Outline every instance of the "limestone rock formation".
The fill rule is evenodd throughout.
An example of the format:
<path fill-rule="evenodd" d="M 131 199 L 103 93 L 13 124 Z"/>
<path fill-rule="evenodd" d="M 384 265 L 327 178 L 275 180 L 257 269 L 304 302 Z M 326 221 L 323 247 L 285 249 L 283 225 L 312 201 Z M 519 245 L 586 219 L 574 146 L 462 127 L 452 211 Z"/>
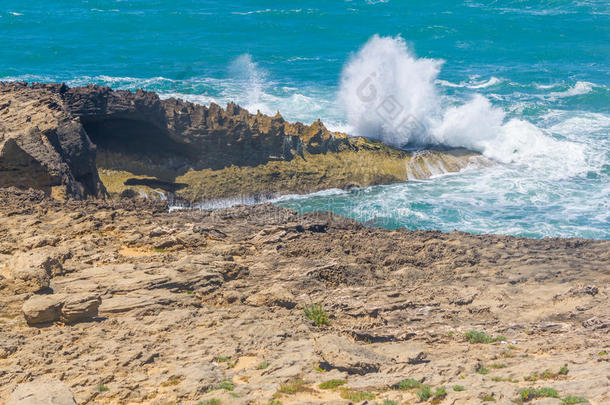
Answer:
<path fill-rule="evenodd" d="M 0 185 L 5 186 L 32 187 L 59 196 L 70 196 L 81 198 L 92 195 L 97 196 L 103 192 L 95 164 L 95 148 L 78 119 L 67 112 L 61 95 L 68 89 L 62 85 L 49 86 L 28 86 L 22 83 L 0 83 Z"/>
<path fill-rule="evenodd" d="M 197 202 L 207 199 L 241 196 L 268 196 L 284 193 L 301 193 L 336 187 L 364 186 L 425 178 L 438 174 L 463 169 L 476 154 L 463 150 L 411 153 L 361 138 L 349 138 L 346 134 L 329 131 L 319 120 L 309 125 L 287 122 L 279 113 L 274 117 L 252 113 L 230 102 L 225 109 L 213 103 L 208 107 L 172 98 L 162 100 L 157 94 L 140 90 L 133 92 L 92 85 L 72 88 L 59 84 L 0 83 L 0 186 L 34 187 L 57 197 L 68 196 L 79 198 L 104 195 L 107 189 L 112 195 L 134 196 L 142 192 L 150 196 L 170 194 L 188 202 Z"/>
<path fill-rule="evenodd" d="M 30 325 L 54 322 L 60 320 L 65 323 L 72 323 L 96 317 L 97 316 L 101 301 L 99 294 L 88 292 L 90 293 L 61 294 L 39 295 L 35 295 L 31 297 L 23 304 L 22 311 L 26 320 Z"/>
<path fill-rule="evenodd" d="M 41 378 L 37 380 L 19 385 L 13 392 L 7 400 L 6 405 L 76 405 L 73 394 L 67 386 L 58 380 Z"/>
<path fill-rule="evenodd" d="M 285 405 L 326 404 L 382 403 L 416 404 L 419 400 L 413 382 L 430 386 L 433 392 L 445 386 L 446 394 L 439 404 L 481 404 L 480 396 L 493 394 L 497 404 L 517 403 L 522 389 L 552 387 L 562 397 L 583 396 L 592 404 L 609 404 L 608 380 L 610 313 L 610 241 L 554 238 L 530 239 L 507 236 L 378 229 L 327 213 L 303 214 L 266 203 L 215 210 L 167 210 L 167 203 L 141 199 L 57 201 L 32 190 L 0 189 L 0 270 L 15 259 L 49 248 L 72 253 L 58 257 L 63 271 L 50 273 L 47 294 L 22 293 L 12 281 L 0 279 L 0 403 L 26 403 L 20 385 L 44 376 L 66 383 L 78 404 L 163 404 L 176 403 L 267 404 L 279 401 Z M 330 323 L 319 327 L 304 315 L 304 307 L 319 302 Z M 476 330 L 486 344 L 469 341 L 464 334 Z M 345 383 L 337 389 L 320 388 L 331 381 Z M 80 313 L 87 322 L 65 322 Z M 96 317 L 92 311 L 99 297 L 102 301 Z M 48 320 L 30 325 L 25 320 Z M 43 385 L 35 392 L 48 393 Z"/>

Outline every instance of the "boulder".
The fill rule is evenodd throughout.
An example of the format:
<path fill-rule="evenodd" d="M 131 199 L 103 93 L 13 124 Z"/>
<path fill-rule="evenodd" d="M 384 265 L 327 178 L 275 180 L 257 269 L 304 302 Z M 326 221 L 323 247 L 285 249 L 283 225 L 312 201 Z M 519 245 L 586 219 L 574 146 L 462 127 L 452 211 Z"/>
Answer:
<path fill-rule="evenodd" d="M 72 393 L 68 387 L 60 381 L 52 379 L 42 378 L 34 381 L 18 385 L 8 398 L 5 405 L 77 405 Z"/>
<path fill-rule="evenodd" d="M 13 280 L 15 293 L 35 293 L 49 287 L 50 279 L 54 276 L 63 274 L 63 269 L 62 264 L 65 258 L 65 254 L 49 247 L 44 247 L 31 250 L 27 252 L 14 254 L 8 261 L 7 265 L 8 273 L 8 278 Z"/>
<path fill-rule="evenodd" d="M 66 294 L 35 295 L 29 298 L 22 306 L 22 311 L 27 322 L 31 325 L 60 321 L 67 323 L 72 323 L 96 317 L 101 303 L 101 299 L 99 295 L 90 293 Z"/>
<path fill-rule="evenodd" d="M 315 339 L 315 351 L 321 357 L 323 366 L 352 374 L 357 374 L 362 375 L 379 371 L 380 365 L 388 359 L 346 338 L 334 335 L 324 335 Z"/>
<path fill-rule="evenodd" d="M 54 322 L 60 319 L 63 296 L 55 295 L 34 295 L 25 302 L 22 307 L 22 311 L 27 322 L 31 325 L 45 323 Z"/>
<path fill-rule="evenodd" d="M 101 299 L 99 295 L 90 293 L 81 293 L 68 296 L 63 301 L 63 305 L 61 308 L 61 320 L 66 323 L 73 323 L 79 321 L 96 317 L 98 314 L 98 310 L 101 303 Z"/>

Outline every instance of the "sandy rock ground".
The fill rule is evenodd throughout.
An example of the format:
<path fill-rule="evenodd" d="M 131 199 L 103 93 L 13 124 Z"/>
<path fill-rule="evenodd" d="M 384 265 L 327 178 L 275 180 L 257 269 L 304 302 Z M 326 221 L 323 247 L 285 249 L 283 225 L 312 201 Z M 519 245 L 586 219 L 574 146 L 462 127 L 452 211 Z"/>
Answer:
<path fill-rule="evenodd" d="M 166 207 L 142 200 L 98 201 L 58 203 L 34 191 L 0 190 L 0 403 L 14 403 L 29 392 L 49 392 L 71 404 L 66 386 L 78 404 L 171 404 L 279 404 L 416 403 L 429 385 L 434 396 L 425 402 L 446 404 L 519 403 L 521 389 L 549 387 L 552 398 L 532 399 L 535 404 L 560 404 L 567 396 L 582 397 L 594 404 L 610 404 L 610 242 L 575 239 L 535 240 L 503 236 L 375 229 L 329 214 L 298 216 L 292 211 L 267 205 L 243 206 L 215 211 L 167 211 Z M 303 308 L 319 303 L 323 310 L 318 319 L 329 323 L 318 326 L 305 316 Z M 489 343 L 470 343 L 464 336 L 471 330 L 487 334 L 473 337 Z"/>

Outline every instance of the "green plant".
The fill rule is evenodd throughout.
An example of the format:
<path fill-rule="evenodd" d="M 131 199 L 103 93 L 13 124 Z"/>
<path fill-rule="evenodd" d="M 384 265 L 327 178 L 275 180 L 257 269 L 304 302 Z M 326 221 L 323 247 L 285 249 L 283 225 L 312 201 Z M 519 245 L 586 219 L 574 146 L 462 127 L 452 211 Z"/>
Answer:
<path fill-rule="evenodd" d="M 101 393 L 102 392 L 109 391 L 109 388 L 106 386 L 102 384 L 98 384 L 97 389 L 97 391 Z"/>
<path fill-rule="evenodd" d="M 586 398 L 582 397 L 570 396 L 568 396 L 561 399 L 560 405 L 578 404 L 585 403 L 589 403 L 589 402 Z"/>
<path fill-rule="evenodd" d="M 303 310 L 306 318 L 313 321 L 315 325 L 319 327 L 330 324 L 329 315 L 324 309 L 321 303 L 312 303 L 312 304 L 305 306 Z"/>
<path fill-rule="evenodd" d="M 365 391 L 355 391 L 346 389 L 342 389 L 340 394 L 341 398 L 356 402 L 359 402 L 367 400 L 372 400 L 376 397 L 373 393 Z"/>
<path fill-rule="evenodd" d="M 281 383 L 277 393 L 285 394 L 290 395 L 294 394 L 298 392 L 306 392 L 311 390 L 305 386 L 305 382 L 301 379 L 297 379 L 285 383 Z"/>
<path fill-rule="evenodd" d="M 229 362 L 231 361 L 231 357 L 218 357 L 217 356 L 216 361 L 220 363 L 225 362 Z"/>
<path fill-rule="evenodd" d="M 269 405 L 282 405 L 282 402 L 276 399 L 272 399 L 266 404 Z"/>
<path fill-rule="evenodd" d="M 484 332 L 481 332 L 473 330 L 464 334 L 464 338 L 469 342 L 474 344 L 475 343 L 482 343 L 486 344 L 496 342 L 505 341 L 506 339 L 505 337 L 500 335 L 495 337 L 495 338 L 488 335 Z"/>
<path fill-rule="evenodd" d="M 208 392 L 215 390 L 220 390 L 233 391 L 234 389 L 234 384 L 229 380 L 223 380 L 217 386 L 208 389 Z"/>
<path fill-rule="evenodd" d="M 199 402 L 198 405 L 220 405 L 220 400 L 219 400 L 215 398 L 211 398 L 203 402 Z"/>
<path fill-rule="evenodd" d="M 161 384 L 162 387 L 174 386 L 180 384 L 181 380 L 182 379 L 176 378 L 170 378 L 170 379 L 166 381 Z"/>
<path fill-rule="evenodd" d="M 406 390 L 410 389 L 419 388 L 422 386 L 421 382 L 411 378 L 409 378 L 399 382 L 396 384 L 396 388 L 402 390 Z"/>
<path fill-rule="evenodd" d="M 382 405 L 398 405 L 398 403 L 397 402 L 392 400 L 387 399 L 383 401 Z"/>
<path fill-rule="evenodd" d="M 511 350 L 515 350 L 518 348 L 514 345 L 508 345 L 507 348 Z"/>
<path fill-rule="evenodd" d="M 430 386 L 425 385 L 418 390 L 416 394 L 418 398 L 421 402 L 427 401 L 428 399 L 432 397 L 432 391 L 430 387 Z"/>
<path fill-rule="evenodd" d="M 494 363 L 490 365 L 490 368 L 496 369 L 505 368 L 507 367 L 506 364 L 502 363 Z"/>
<path fill-rule="evenodd" d="M 608 354 L 608 352 L 604 350 L 601 351 L 597 354 L 600 356 L 607 356 Z"/>
<path fill-rule="evenodd" d="M 326 381 L 319 384 L 319 388 L 322 389 L 334 389 L 347 383 L 347 381 L 343 379 L 333 379 Z"/>
<path fill-rule="evenodd" d="M 485 368 L 483 365 L 478 365 L 476 371 L 476 373 L 483 375 L 485 375 L 489 373 L 489 369 Z"/>
<path fill-rule="evenodd" d="M 485 394 L 481 396 L 481 400 L 487 402 L 495 402 L 495 399 L 493 395 L 487 394 Z"/>
<path fill-rule="evenodd" d="M 455 385 L 452 387 L 454 391 L 459 392 L 464 391 L 467 389 L 463 386 L 459 385 Z"/>
<path fill-rule="evenodd" d="M 554 373 L 549 370 L 548 369 L 539 374 L 537 372 L 529 376 L 525 376 L 524 379 L 526 381 L 532 381 L 543 380 L 556 379 L 560 376 L 564 376 L 568 374 L 569 370 L 567 364 L 562 366 L 558 372 Z"/>
<path fill-rule="evenodd" d="M 444 398 L 447 394 L 445 387 L 437 387 L 434 392 L 432 396 L 436 399 Z"/>
<path fill-rule="evenodd" d="M 547 387 L 541 388 L 527 388 L 520 390 L 519 395 L 520 398 L 524 403 L 533 399 L 546 397 L 553 398 L 557 398 L 559 397 L 558 393 L 555 389 Z"/>
<path fill-rule="evenodd" d="M 270 363 L 267 361 L 262 361 L 262 362 L 258 364 L 256 368 L 260 370 L 263 370 L 269 367 Z"/>
<path fill-rule="evenodd" d="M 515 383 L 519 382 L 518 380 L 508 377 L 509 378 L 498 377 L 500 376 L 495 376 L 491 378 L 492 381 L 499 382 L 508 382 Z"/>

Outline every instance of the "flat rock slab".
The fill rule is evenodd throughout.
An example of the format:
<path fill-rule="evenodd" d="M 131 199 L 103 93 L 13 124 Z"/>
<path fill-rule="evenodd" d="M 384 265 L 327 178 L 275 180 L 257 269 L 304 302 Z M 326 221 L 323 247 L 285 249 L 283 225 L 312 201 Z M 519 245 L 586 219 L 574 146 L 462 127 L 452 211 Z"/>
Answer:
<path fill-rule="evenodd" d="M 7 400 L 6 405 L 76 405 L 73 394 L 67 386 L 58 380 L 46 379 L 42 378 L 28 383 L 18 385 Z"/>

